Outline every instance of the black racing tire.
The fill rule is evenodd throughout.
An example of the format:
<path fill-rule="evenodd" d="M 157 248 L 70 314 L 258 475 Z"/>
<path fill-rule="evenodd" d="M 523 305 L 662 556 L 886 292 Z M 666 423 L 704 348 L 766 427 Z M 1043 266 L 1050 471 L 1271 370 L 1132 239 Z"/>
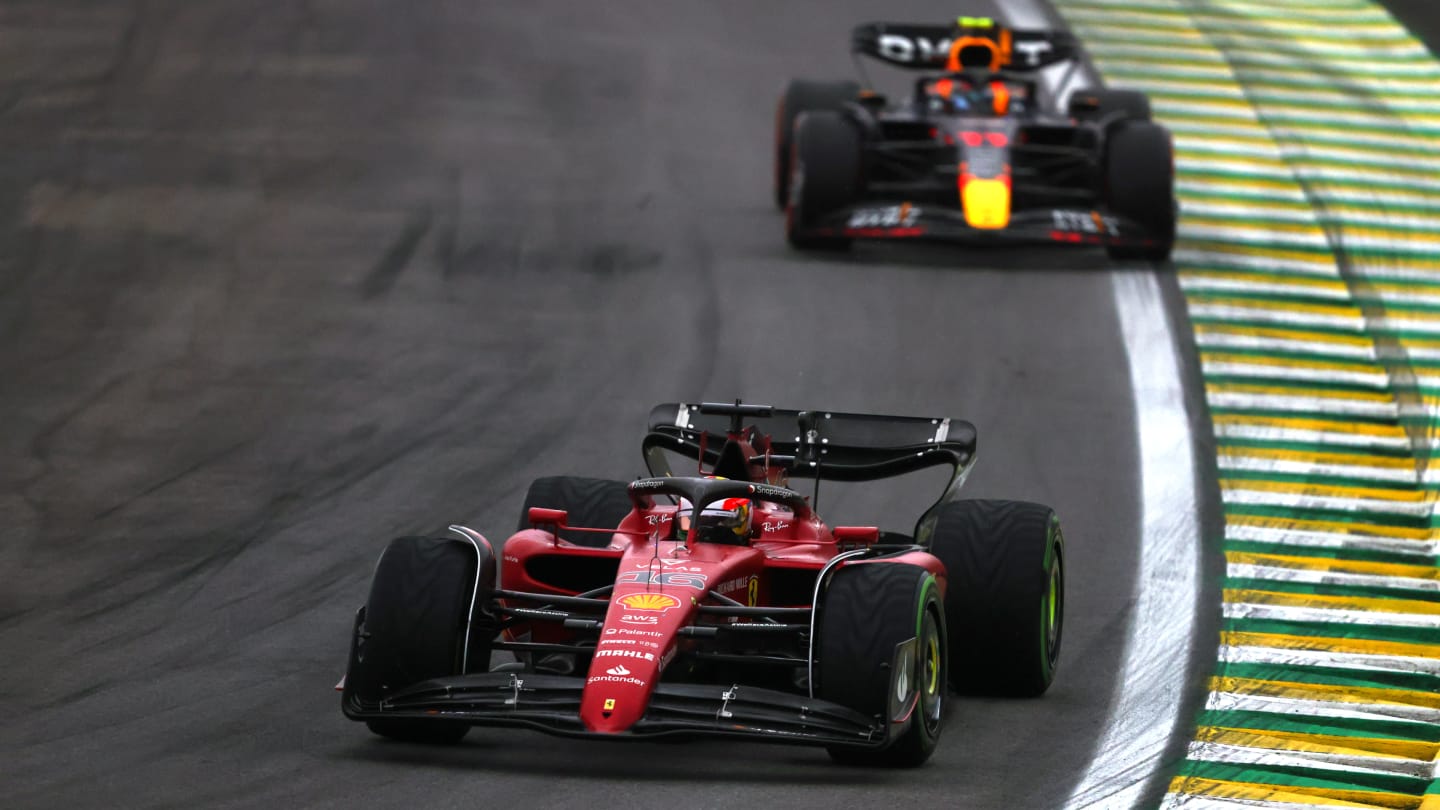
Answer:
<path fill-rule="evenodd" d="M 1113 129 L 1106 140 L 1104 166 L 1105 177 L 1104 200 L 1111 211 L 1144 227 L 1154 240 L 1154 244 L 1141 246 L 1107 245 L 1107 252 L 1112 259 L 1160 261 L 1168 259 L 1173 248 L 1177 225 L 1177 212 L 1174 193 L 1173 137 L 1165 127 L 1150 122 L 1126 122 Z"/>
<path fill-rule="evenodd" d="M 488 669 L 493 630 L 487 635 L 471 627 L 470 610 L 487 595 L 480 591 L 494 587 L 494 559 L 488 546 L 477 546 L 459 538 L 403 537 L 392 541 L 381 555 L 375 571 L 346 680 L 347 686 L 363 704 L 375 705 L 388 694 L 429 679 Z M 438 744 L 455 744 L 468 733 L 469 724 L 448 720 L 381 718 L 366 721 L 375 734 L 402 741 Z M 488 580 L 477 587 L 477 570 Z M 467 627 L 473 631 L 467 645 Z"/>
<path fill-rule="evenodd" d="M 531 507 L 562 509 L 568 511 L 567 524 L 584 528 L 614 528 L 629 514 L 633 507 L 626 483 L 612 480 L 567 476 L 537 478 L 529 488 L 520 515 L 517 531 L 532 528 L 527 515 Z M 592 547 L 606 547 L 613 537 L 603 533 L 570 531 L 561 529 L 560 538 L 577 545 Z"/>
<path fill-rule="evenodd" d="M 918 686 L 919 698 L 908 725 L 882 750 L 840 746 L 828 747 L 832 759 L 850 766 L 917 767 L 931 757 L 943 730 L 947 670 L 951 659 L 947 646 L 945 613 L 935 576 L 917 565 L 879 562 L 848 565 L 836 571 L 822 597 L 816 632 L 816 697 L 889 721 L 892 717 L 892 697 L 901 686 L 902 673 L 908 688 Z M 916 642 L 899 668 L 894 663 L 898 646 L 912 639 Z"/>
<path fill-rule="evenodd" d="M 1070 115 L 1078 120 L 1085 121 L 1096 121 L 1113 117 L 1117 119 L 1137 121 L 1150 121 L 1152 116 L 1149 98 L 1142 91 L 1111 89 L 1104 90 L 1078 91 L 1071 97 L 1069 108 Z"/>
<path fill-rule="evenodd" d="M 852 205 L 859 197 L 862 186 L 862 137 L 858 127 L 838 112 L 806 112 L 796 121 L 791 200 L 786 213 L 786 233 L 788 242 L 797 249 L 845 249 L 853 241 L 846 237 L 808 235 L 804 230 L 825 215 Z"/>
<path fill-rule="evenodd" d="M 967 500 L 941 504 L 928 531 L 928 549 L 946 565 L 948 580 L 944 607 L 951 640 L 950 682 L 958 692 L 1016 697 L 1041 696 L 1053 681 L 1062 639 L 1064 603 L 1064 545 L 1059 520 L 1051 508 L 1035 503 L 995 500 Z"/>
<path fill-rule="evenodd" d="M 860 92 L 860 84 L 850 80 L 831 81 L 792 80 L 778 101 L 775 115 L 773 192 L 777 208 L 784 210 L 789 202 L 794 124 L 801 113 L 813 111 L 838 111 L 846 102 L 856 99 Z"/>

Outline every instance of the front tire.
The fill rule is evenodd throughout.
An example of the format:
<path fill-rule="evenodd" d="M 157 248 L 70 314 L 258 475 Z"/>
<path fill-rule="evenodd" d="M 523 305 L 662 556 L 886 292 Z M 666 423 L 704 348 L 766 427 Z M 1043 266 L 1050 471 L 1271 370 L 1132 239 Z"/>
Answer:
<path fill-rule="evenodd" d="M 833 81 L 791 80 L 778 102 L 775 117 L 773 194 L 778 209 L 785 210 L 790 198 L 791 163 L 795 122 L 802 113 L 814 111 L 838 111 L 848 102 L 859 97 L 860 84 L 849 80 Z"/>
<path fill-rule="evenodd" d="M 833 759 L 844 764 L 892 767 L 914 767 L 922 764 L 933 754 L 942 730 L 948 659 L 945 615 L 935 577 L 921 567 L 901 563 L 856 563 L 837 570 L 824 594 L 817 629 L 817 697 L 893 722 L 897 708 L 915 702 L 908 719 L 897 737 L 882 750 L 837 746 L 828 748 Z"/>
<path fill-rule="evenodd" d="M 494 559 L 488 546 L 450 538 L 404 537 L 392 541 L 382 554 L 376 568 L 367 602 L 357 625 L 346 681 L 346 702 L 373 711 L 387 695 L 426 680 L 488 669 L 493 628 L 480 615 L 471 620 L 471 606 L 483 602 L 494 585 Z M 367 719 L 367 726 L 376 734 L 401 741 L 437 744 L 455 744 L 468 733 L 469 725 L 459 721 L 404 718 Z"/>
<path fill-rule="evenodd" d="M 1154 240 L 1154 244 L 1145 246 L 1106 246 L 1111 258 L 1119 260 L 1135 259 L 1163 261 L 1169 258 L 1176 235 L 1177 217 L 1174 194 L 1173 144 L 1170 132 L 1160 125 L 1146 122 L 1126 122 L 1113 129 L 1106 141 L 1104 198 L 1111 211 L 1142 226 Z"/>
<path fill-rule="evenodd" d="M 1022 501 L 969 500 L 944 503 L 935 515 L 928 540 L 930 551 L 946 565 L 948 578 L 945 611 L 951 635 L 951 683 L 960 692 L 1030 698 L 1045 693 L 1054 678 L 1062 637 L 1064 601 L 1064 543 L 1058 519 L 1050 507 Z"/>
<path fill-rule="evenodd" d="M 800 117 L 796 124 L 790 205 L 787 209 L 786 226 L 787 241 L 797 249 L 845 249 L 851 244 L 851 238 L 830 235 L 816 236 L 806 232 L 825 216 L 852 205 L 859 197 L 862 186 L 862 140 L 858 127 L 838 112 L 809 112 Z"/>

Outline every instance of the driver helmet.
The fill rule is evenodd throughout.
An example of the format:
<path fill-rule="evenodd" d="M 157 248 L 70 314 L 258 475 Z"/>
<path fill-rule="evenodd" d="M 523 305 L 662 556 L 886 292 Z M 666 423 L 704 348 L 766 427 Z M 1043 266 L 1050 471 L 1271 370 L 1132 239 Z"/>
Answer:
<path fill-rule="evenodd" d="M 695 525 L 691 525 L 693 504 L 681 497 L 676 518 L 677 538 L 682 541 L 690 540 L 692 528 L 695 532 L 694 539 L 699 542 L 704 542 L 745 545 L 750 538 L 752 523 L 752 502 L 746 498 L 727 498 L 710 504 L 701 510 Z"/>

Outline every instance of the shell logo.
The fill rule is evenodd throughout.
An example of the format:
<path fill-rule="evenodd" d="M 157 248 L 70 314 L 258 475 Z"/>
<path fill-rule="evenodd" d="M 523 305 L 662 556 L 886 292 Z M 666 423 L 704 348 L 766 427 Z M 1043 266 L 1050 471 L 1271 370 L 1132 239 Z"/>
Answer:
<path fill-rule="evenodd" d="M 617 601 L 621 604 L 633 610 L 644 611 L 664 611 L 679 606 L 679 600 L 672 596 L 666 594 L 652 593 L 638 593 L 620 597 Z"/>

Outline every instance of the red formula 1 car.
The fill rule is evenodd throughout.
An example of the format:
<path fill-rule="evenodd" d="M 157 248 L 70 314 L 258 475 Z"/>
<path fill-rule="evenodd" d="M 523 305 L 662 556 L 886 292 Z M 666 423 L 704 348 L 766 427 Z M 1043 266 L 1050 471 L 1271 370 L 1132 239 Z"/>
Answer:
<path fill-rule="evenodd" d="M 642 445 L 652 476 L 627 483 L 581 478 L 541 478 L 531 487 L 519 530 L 498 549 L 474 529 L 452 526 L 453 537 L 407 537 L 392 541 L 379 559 L 367 603 L 356 615 L 342 700 L 343 712 L 383 736 L 415 742 L 456 742 L 474 725 L 515 726 L 595 739 L 646 739 L 685 735 L 722 735 L 825 746 L 837 761 L 915 766 L 929 758 L 941 734 L 947 685 L 963 691 L 1030 696 L 1042 694 L 1052 680 L 1062 635 L 1064 548 L 1057 517 L 1048 507 L 1023 502 L 958 500 L 957 491 L 974 463 L 975 429 L 959 420 L 780 410 L 739 404 L 657 405 Z M 815 513 L 810 499 L 784 485 L 794 476 L 820 480 L 873 481 L 937 465 L 953 471 L 941 499 L 919 517 L 913 536 L 880 532 L 875 526 L 829 526 Z M 696 476 L 672 476 L 667 460 L 675 455 L 698 463 Z"/>
<path fill-rule="evenodd" d="M 1037 76 L 1053 64 L 1077 65 L 1083 55 L 1079 43 L 1066 32 L 1010 29 L 989 18 L 963 17 L 948 25 L 870 23 L 854 29 L 853 53 L 921 72 L 910 97 L 893 102 L 853 81 L 791 81 L 777 107 L 773 184 L 777 204 L 785 210 L 787 241 L 800 249 L 845 247 L 854 239 L 924 239 L 969 242 L 998 240 L 1104 246 L 1113 257 L 1164 260 L 1170 254 L 1177 230 L 1172 141 L 1168 129 L 1150 120 L 1149 98 L 1133 90 L 1098 90 L 1075 93 L 1063 110 Z"/>

